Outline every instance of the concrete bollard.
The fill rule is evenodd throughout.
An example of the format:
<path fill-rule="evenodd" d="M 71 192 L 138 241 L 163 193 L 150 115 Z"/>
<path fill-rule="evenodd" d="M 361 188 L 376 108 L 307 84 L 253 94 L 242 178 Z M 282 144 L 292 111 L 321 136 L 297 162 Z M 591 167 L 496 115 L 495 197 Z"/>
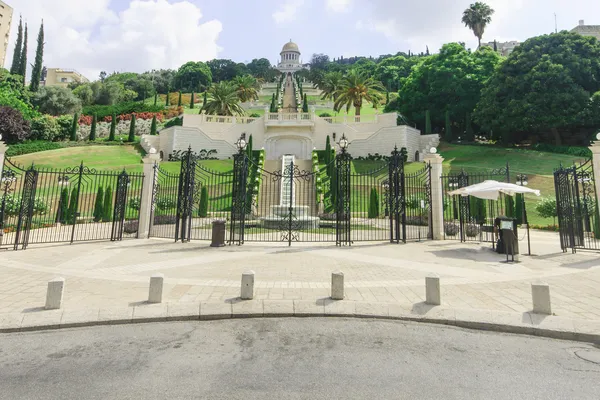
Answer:
<path fill-rule="evenodd" d="M 551 307 L 550 289 L 548 284 L 542 283 L 532 284 L 531 286 L 532 292 L 533 312 L 539 314 L 545 314 L 550 315 L 552 314 Z"/>
<path fill-rule="evenodd" d="M 161 303 L 162 301 L 163 286 L 164 280 L 164 274 L 154 274 L 150 279 L 148 303 Z"/>
<path fill-rule="evenodd" d="M 342 271 L 332 272 L 331 285 L 331 298 L 334 300 L 344 300 L 344 275 Z"/>
<path fill-rule="evenodd" d="M 46 302 L 45 309 L 61 309 L 62 304 L 65 282 L 65 278 L 56 278 L 48 282 Z"/>
<path fill-rule="evenodd" d="M 254 297 L 254 278 L 255 272 L 251 270 L 242 273 L 241 288 L 241 296 L 240 296 L 242 300 L 252 300 Z"/>
<path fill-rule="evenodd" d="M 426 304 L 435 305 L 441 305 L 441 298 L 440 281 L 439 277 L 435 276 L 426 277 Z"/>

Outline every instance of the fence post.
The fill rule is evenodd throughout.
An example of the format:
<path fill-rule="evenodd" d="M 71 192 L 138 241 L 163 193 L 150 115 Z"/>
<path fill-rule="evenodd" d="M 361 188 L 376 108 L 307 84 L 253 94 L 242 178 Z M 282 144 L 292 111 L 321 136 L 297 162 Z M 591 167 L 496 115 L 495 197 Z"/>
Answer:
<path fill-rule="evenodd" d="M 143 158 L 143 174 L 144 172 L 143 184 L 140 202 L 140 209 L 138 229 L 138 238 L 148 238 L 150 227 L 154 184 L 156 171 L 154 167 L 155 163 L 158 165 L 160 161 L 160 158 L 155 148 L 151 148 L 149 154 Z"/>
<path fill-rule="evenodd" d="M 589 148 L 592 152 L 592 161 L 595 187 L 596 191 L 596 197 L 597 201 L 600 201 L 600 133 L 598 133 L 596 142 Z M 1 148 L 0 150 L 0 161 L 1 159 Z M 0 171 L 1 169 L 1 163 L 0 165 Z"/>
<path fill-rule="evenodd" d="M 443 217 L 444 217 L 443 202 L 442 173 L 442 162 L 445 159 L 438 154 L 434 153 L 430 153 L 425 155 L 424 162 L 431 164 L 431 207 L 433 240 L 443 240 L 444 236 Z"/>
<path fill-rule="evenodd" d="M 5 154 L 8 148 L 8 147 L 4 142 L 0 140 L 0 178 L 1 178 L 3 170 L 4 162 L 5 158 Z"/>

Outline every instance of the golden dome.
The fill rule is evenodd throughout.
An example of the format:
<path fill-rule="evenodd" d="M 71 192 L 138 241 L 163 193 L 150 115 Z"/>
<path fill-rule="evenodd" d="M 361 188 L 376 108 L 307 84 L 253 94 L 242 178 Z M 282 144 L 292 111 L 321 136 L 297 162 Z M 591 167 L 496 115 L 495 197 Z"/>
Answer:
<path fill-rule="evenodd" d="M 295 52 L 300 53 L 298 46 L 298 45 L 290 40 L 290 41 L 283 46 L 281 53 L 288 52 Z"/>

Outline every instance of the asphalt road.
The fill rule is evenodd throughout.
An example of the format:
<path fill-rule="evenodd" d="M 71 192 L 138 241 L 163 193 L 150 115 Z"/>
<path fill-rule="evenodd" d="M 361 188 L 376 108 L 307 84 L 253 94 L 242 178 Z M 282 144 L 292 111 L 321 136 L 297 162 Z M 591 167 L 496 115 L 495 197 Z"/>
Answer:
<path fill-rule="evenodd" d="M 523 336 L 465 330 L 433 325 L 362 319 L 290 319 L 253 319 L 201 322 L 181 322 L 97 327 L 0 335 L 0 399 L 229 399 L 502 399 L 600 399 L 600 350 L 591 345 Z"/>

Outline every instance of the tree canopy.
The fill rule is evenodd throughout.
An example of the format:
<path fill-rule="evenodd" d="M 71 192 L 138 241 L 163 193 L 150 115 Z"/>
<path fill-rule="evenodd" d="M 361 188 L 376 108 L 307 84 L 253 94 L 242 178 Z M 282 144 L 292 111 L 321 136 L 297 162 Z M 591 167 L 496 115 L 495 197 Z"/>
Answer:
<path fill-rule="evenodd" d="M 213 79 L 211 71 L 208 65 L 203 62 L 196 62 L 190 61 L 181 66 L 176 73 L 174 81 L 174 89 L 185 92 L 199 91 L 204 90 L 211 85 Z"/>

